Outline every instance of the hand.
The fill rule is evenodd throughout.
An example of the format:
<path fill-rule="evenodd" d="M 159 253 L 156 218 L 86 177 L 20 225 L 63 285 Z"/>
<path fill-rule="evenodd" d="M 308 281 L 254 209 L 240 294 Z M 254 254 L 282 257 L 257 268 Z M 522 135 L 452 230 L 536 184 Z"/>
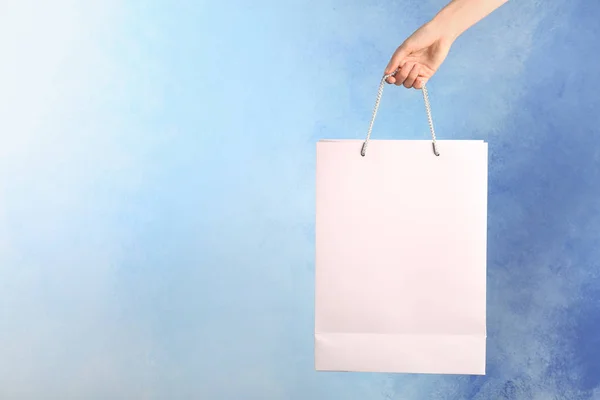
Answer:
<path fill-rule="evenodd" d="M 416 31 L 396 50 L 387 66 L 385 70 L 386 75 L 398 71 L 395 76 L 387 78 L 387 82 L 398 86 L 403 85 L 407 88 L 421 89 L 438 69 L 446 57 L 454 40 L 453 36 L 449 34 L 440 26 L 431 22 L 424 25 Z"/>

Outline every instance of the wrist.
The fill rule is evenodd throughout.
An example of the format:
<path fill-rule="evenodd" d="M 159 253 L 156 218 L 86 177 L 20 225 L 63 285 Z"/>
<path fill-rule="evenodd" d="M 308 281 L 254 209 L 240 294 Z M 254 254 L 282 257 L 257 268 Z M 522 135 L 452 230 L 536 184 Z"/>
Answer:
<path fill-rule="evenodd" d="M 439 34 L 441 39 L 446 41 L 452 43 L 464 32 L 465 28 L 461 27 L 459 19 L 454 10 L 450 7 L 446 7 L 439 12 L 428 24 L 432 26 Z"/>

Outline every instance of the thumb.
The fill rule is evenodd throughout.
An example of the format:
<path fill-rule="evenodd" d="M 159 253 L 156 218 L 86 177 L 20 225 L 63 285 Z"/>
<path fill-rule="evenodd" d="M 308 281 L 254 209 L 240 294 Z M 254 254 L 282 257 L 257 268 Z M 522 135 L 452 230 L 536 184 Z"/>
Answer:
<path fill-rule="evenodd" d="M 392 56 L 385 70 L 385 75 L 390 74 L 398 70 L 403 59 L 408 56 L 410 52 L 406 43 L 406 42 L 399 46 Z"/>

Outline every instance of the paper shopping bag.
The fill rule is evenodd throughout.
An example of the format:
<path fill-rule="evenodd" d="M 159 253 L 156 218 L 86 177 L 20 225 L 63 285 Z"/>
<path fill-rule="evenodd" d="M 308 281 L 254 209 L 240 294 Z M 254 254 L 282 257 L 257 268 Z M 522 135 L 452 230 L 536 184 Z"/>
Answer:
<path fill-rule="evenodd" d="M 352 140 L 324 141 L 317 142 L 316 213 L 315 364 L 319 371 L 348 371 L 485 375 L 486 332 L 487 144 L 482 141 L 441 141 L 433 154 L 430 141 L 412 140 L 388 140 L 370 141 L 365 157 L 361 155 L 362 141 Z"/>

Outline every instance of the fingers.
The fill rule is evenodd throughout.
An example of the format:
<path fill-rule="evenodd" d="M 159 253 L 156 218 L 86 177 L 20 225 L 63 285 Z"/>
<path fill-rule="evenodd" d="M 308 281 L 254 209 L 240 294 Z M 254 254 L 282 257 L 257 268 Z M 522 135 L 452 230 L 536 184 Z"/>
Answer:
<path fill-rule="evenodd" d="M 415 90 L 416 89 L 422 89 L 425 84 L 427 80 L 426 78 L 422 77 L 418 77 L 415 81 L 413 86 Z"/>
<path fill-rule="evenodd" d="M 395 85 L 398 86 L 403 85 L 409 74 L 415 65 L 415 63 L 413 62 L 406 62 L 400 69 L 396 74 L 395 77 Z"/>
<path fill-rule="evenodd" d="M 386 75 L 393 73 L 395 71 L 400 67 L 403 60 L 410 52 L 408 48 L 404 42 L 401 46 L 399 46 L 392 56 L 385 70 Z M 388 83 L 393 84 L 397 82 L 397 78 L 393 77 L 389 77 L 387 80 Z"/>
<path fill-rule="evenodd" d="M 407 77 L 403 83 L 405 88 L 412 88 L 419 74 L 420 68 L 418 64 L 415 64 L 412 68 Z"/>
<path fill-rule="evenodd" d="M 403 85 L 408 88 L 422 89 L 434 71 L 429 71 L 430 68 L 426 68 L 423 64 L 419 63 L 412 55 L 412 46 L 407 45 L 405 41 L 402 45 L 397 48 L 385 69 L 385 74 L 388 75 L 395 72 L 395 76 L 390 76 L 385 80 L 390 84 L 394 84 L 397 86 Z"/>

